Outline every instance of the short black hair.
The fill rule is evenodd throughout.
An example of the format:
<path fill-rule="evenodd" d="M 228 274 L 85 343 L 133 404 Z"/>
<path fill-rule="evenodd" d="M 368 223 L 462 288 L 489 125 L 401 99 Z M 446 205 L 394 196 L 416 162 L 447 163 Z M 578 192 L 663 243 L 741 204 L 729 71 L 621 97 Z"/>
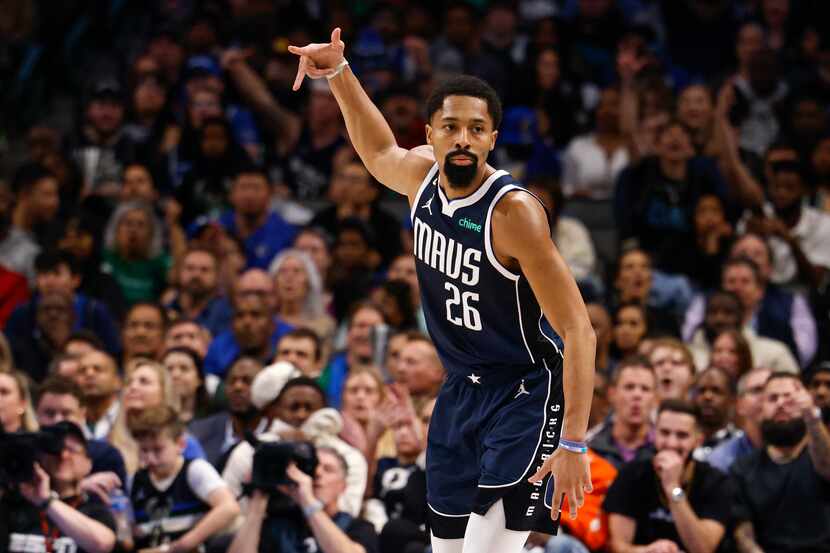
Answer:
<path fill-rule="evenodd" d="M 716 373 L 722 376 L 727 384 L 727 389 L 733 398 L 737 392 L 736 383 L 726 370 L 718 366 L 710 365 L 710 366 L 702 370 L 695 375 L 691 389 L 691 393 L 693 394 L 697 393 L 697 389 L 700 381 L 706 374 L 712 373 Z"/>
<path fill-rule="evenodd" d="M 125 322 L 136 309 L 143 307 L 148 307 L 154 309 L 159 313 L 162 323 L 162 332 L 166 332 L 170 322 L 167 311 L 160 303 L 151 301 L 138 301 L 129 308 L 125 316 Z"/>
<path fill-rule="evenodd" d="M 36 256 L 34 265 L 36 274 L 40 274 L 58 271 L 62 265 L 66 266 L 72 275 L 79 275 L 79 270 L 77 261 L 71 253 L 59 250 L 47 250 L 40 253 Z"/>
<path fill-rule="evenodd" d="M 726 290 L 722 289 L 718 289 L 708 294 L 710 295 L 706 298 L 705 311 L 709 309 L 711 304 L 715 299 L 720 298 L 725 298 L 734 303 L 738 307 L 739 311 L 742 311 L 742 306 L 741 301 L 738 295 L 733 292 Z"/>
<path fill-rule="evenodd" d="M 263 167 L 252 162 L 243 162 L 238 165 L 233 173 L 233 178 L 234 182 L 242 175 L 258 175 L 263 177 L 268 185 L 271 186 L 271 180 L 267 170 Z"/>
<path fill-rule="evenodd" d="M 30 192 L 36 183 L 46 178 L 53 178 L 56 176 L 42 164 L 34 162 L 24 164 L 18 168 L 14 175 L 12 182 L 12 192 L 17 196 L 23 193 Z"/>
<path fill-rule="evenodd" d="M 689 415 L 693 417 L 697 426 L 700 426 L 700 421 L 701 419 L 700 412 L 697 406 L 688 400 L 675 398 L 662 400 L 659 406 L 657 414 L 658 416 L 664 412 L 671 412 L 685 414 Z"/>
<path fill-rule="evenodd" d="M 449 78 L 438 85 L 432 92 L 426 102 L 427 122 L 431 122 L 432 117 L 443 105 L 445 98 L 449 96 L 466 96 L 478 98 L 486 101 L 489 114 L 493 122 L 493 129 L 499 129 L 502 119 L 502 105 L 497 93 L 489 84 L 480 78 L 469 75 L 458 75 Z"/>
<path fill-rule="evenodd" d="M 253 362 L 260 368 L 257 370 L 262 370 L 265 366 L 262 360 L 255 356 L 243 353 L 241 353 L 225 366 L 225 375 L 224 379 L 229 378 L 232 370 L 237 364 L 243 361 L 248 360 Z"/>
<path fill-rule="evenodd" d="M 80 329 L 71 333 L 66 343 L 73 342 L 80 342 L 88 344 L 95 350 L 107 353 L 106 349 L 102 340 L 95 332 L 87 329 Z"/>
<path fill-rule="evenodd" d="M 349 217 L 338 222 L 337 235 L 338 242 L 343 234 L 344 233 L 350 231 L 358 233 L 366 244 L 368 249 L 373 249 L 375 246 L 375 237 L 374 233 L 367 223 L 356 217 Z"/>
<path fill-rule="evenodd" d="M 321 397 L 323 406 L 327 406 L 327 398 L 324 390 L 315 378 L 304 376 L 300 376 L 291 379 L 286 382 L 275 401 L 279 401 L 289 389 L 302 386 L 314 389 L 319 395 Z"/>

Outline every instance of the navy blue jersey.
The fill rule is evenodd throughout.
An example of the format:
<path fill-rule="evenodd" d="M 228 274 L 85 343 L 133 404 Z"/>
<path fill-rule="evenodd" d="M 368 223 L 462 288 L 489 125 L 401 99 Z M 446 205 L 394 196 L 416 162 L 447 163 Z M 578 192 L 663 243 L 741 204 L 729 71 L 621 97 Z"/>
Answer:
<path fill-rule="evenodd" d="M 436 163 L 428 173 L 417 193 L 411 211 L 414 234 L 414 252 L 423 308 L 428 330 L 447 371 L 467 375 L 471 372 L 485 374 L 538 364 L 544 359 L 561 354 L 562 342 L 547 322 L 525 276 L 509 270 L 498 261 L 493 250 L 491 220 L 494 207 L 505 194 L 512 191 L 530 194 L 505 171 L 496 171 L 473 194 L 449 201 L 438 183 L 439 171 Z"/>

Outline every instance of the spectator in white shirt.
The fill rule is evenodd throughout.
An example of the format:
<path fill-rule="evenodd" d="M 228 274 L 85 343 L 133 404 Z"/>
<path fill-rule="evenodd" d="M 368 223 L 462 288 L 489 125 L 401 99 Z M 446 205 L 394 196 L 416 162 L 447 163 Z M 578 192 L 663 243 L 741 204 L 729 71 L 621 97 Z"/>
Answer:
<path fill-rule="evenodd" d="M 625 137 L 620 128 L 620 94 L 618 89 L 611 87 L 602 92 L 595 113 L 596 124 L 594 132 L 576 137 L 568 145 L 563 156 L 562 188 L 567 197 L 583 197 L 598 200 L 608 200 L 612 197 L 617 176 L 629 164 L 629 154 Z"/>

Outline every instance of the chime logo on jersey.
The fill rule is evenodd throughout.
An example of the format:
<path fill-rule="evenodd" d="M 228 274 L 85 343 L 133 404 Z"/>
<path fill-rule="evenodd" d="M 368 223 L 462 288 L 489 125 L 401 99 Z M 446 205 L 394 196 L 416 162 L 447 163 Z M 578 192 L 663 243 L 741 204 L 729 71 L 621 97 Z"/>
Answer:
<path fill-rule="evenodd" d="M 459 219 L 459 226 L 463 228 L 471 230 L 477 233 L 481 233 L 481 225 L 473 222 L 466 218 Z"/>

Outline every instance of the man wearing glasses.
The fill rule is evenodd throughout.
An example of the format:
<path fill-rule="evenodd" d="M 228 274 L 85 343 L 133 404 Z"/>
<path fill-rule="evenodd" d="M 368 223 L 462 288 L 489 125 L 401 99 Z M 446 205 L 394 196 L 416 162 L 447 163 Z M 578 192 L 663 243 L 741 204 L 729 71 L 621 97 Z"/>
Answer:
<path fill-rule="evenodd" d="M 736 417 L 740 420 L 742 433 L 724 442 L 714 449 L 707 459 L 708 463 L 724 472 L 728 472 L 729 468 L 736 459 L 753 451 L 762 445 L 761 431 L 760 427 L 761 423 L 762 394 L 764 385 L 770 374 L 770 370 L 762 368 L 757 368 L 745 374 L 739 379 L 737 387 Z"/>
<path fill-rule="evenodd" d="M 19 484 L 16 488 L 6 488 L 0 494 L 0 550 L 12 553 L 109 553 L 115 546 L 115 522 L 109 510 L 103 503 L 87 496 L 81 490 L 80 482 L 89 474 L 92 465 L 87 452 L 86 440 L 82 430 L 74 423 L 63 421 L 53 426 L 43 428 L 43 432 L 62 442 L 60 453 L 43 453 L 34 467 L 33 481 Z"/>

